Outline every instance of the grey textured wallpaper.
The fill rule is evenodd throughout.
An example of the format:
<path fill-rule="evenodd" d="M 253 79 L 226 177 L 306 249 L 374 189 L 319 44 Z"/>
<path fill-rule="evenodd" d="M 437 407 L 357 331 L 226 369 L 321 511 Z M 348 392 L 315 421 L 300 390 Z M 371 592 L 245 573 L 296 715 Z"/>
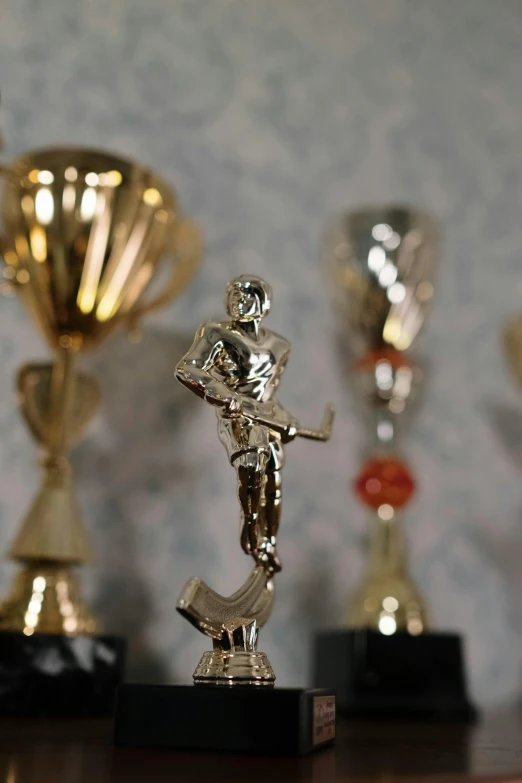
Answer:
<path fill-rule="evenodd" d="M 143 342 L 135 347 L 119 334 L 86 363 L 104 385 L 103 409 L 73 457 L 80 498 L 98 550 L 98 561 L 83 579 L 106 628 L 131 635 L 133 676 L 187 680 L 207 642 L 173 610 L 184 579 L 197 573 L 223 592 L 236 590 L 251 565 L 239 551 L 235 476 L 216 437 L 214 413 L 175 382 L 172 371 L 200 322 L 221 313 L 225 281 L 245 270 L 265 275 L 276 291 L 270 325 L 293 341 L 293 354 L 279 396 L 304 421 L 315 421 L 327 396 L 338 406 L 338 426 L 328 447 L 300 441 L 288 449 L 280 552 L 284 563 L 274 615 L 260 637 L 282 685 L 306 681 L 308 640 L 314 628 L 335 624 L 362 568 L 366 516 L 350 491 L 362 436 L 337 358 L 332 314 L 318 250 L 322 226 L 330 214 L 363 204 L 395 200 L 430 209 L 440 222 L 445 240 L 433 311 L 417 348 L 430 365 L 424 405 L 404 446 L 419 480 L 419 492 L 405 519 L 413 571 L 430 602 L 434 623 L 440 629 L 459 628 L 466 636 L 472 692 L 482 704 L 516 699 L 522 685 L 522 399 L 512 385 L 500 350 L 499 333 L 505 317 L 522 306 L 522 57 L 522 2 L 475 0 L 321 0 L 79 0 L 3 0 L 0 16 L 0 118 L 8 157 L 37 146 L 72 142 L 109 148 L 155 166 L 176 186 L 186 211 L 200 222 L 206 235 L 206 260 L 199 276 L 180 302 L 147 322 Z M 17 300 L 0 301 L 0 549 L 5 549 L 38 481 L 37 453 L 18 415 L 13 388 L 16 367 L 48 352 Z M 0 587 L 6 590 L 13 566 L 2 565 Z"/>

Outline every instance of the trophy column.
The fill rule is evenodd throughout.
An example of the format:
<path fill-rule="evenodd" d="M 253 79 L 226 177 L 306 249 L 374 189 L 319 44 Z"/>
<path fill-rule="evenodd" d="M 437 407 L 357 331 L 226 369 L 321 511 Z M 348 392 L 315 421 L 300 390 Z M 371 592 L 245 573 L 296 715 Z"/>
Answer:
<path fill-rule="evenodd" d="M 58 148 L 27 153 L 2 170 L 6 179 L 1 206 L 3 219 L 2 251 L 6 265 L 5 273 L 53 352 L 53 363 L 32 363 L 22 368 L 18 376 L 18 394 L 21 412 L 32 435 L 43 450 L 43 482 L 10 548 L 9 557 L 22 564 L 6 600 L 0 605 L 0 715 L 85 716 L 113 715 L 115 690 L 124 669 L 125 641 L 120 636 L 102 635 L 100 625 L 83 598 L 75 568 L 91 561 L 92 553 L 74 491 L 68 449 L 80 440 L 101 400 L 97 381 L 77 369 L 78 360 L 86 351 L 95 350 L 119 324 L 132 329 L 143 315 L 170 301 L 183 289 L 198 265 L 199 237 L 191 224 L 180 218 L 175 194 L 157 175 L 142 166 L 96 150 Z M 145 296 L 149 284 L 156 276 L 163 258 L 171 258 L 171 273 L 164 290 L 152 299 Z"/>
<path fill-rule="evenodd" d="M 339 710 L 348 714 L 379 718 L 410 717 L 430 719 L 467 720 L 475 715 L 466 693 L 461 639 L 457 634 L 430 631 L 427 607 L 409 572 L 406 548 L 400 517 L 413 495 L 416 481 L 399 445 L 403 421 L 416 395 L 423 372 L 409 351 L 424 321 L 431 301 L 433 271 L 437 253 L 437 232 L 429 216 L 409 208 L 393 207 L 344 214 L 333 226 L 325 245 L 326 260 L 334 280 L 342 349 L 348 356 L 348 374 L 358 401 L 364 409 L 368 439 L 362 466 L 353 486 L 358 498 L 370 512 L 370 550 L 363 578 L 350 601 L 343 619 L 344 630 L 319 633 L 315 641 L 314 678 L 315 684 L 335 690 Z"/>
<path fill-rule="evenodd" d="M 403 629 L 415 636 L 429 629 L 427 608 L 409 572 L 405 542 L 400 515 L 411 499 L 415 489 L 415 479 L 399 448 L 399 435 L 403 417 L 415 393 L 422 372 L 404 352 L 389 347 L 370 352 L 352 364 L 352 377 L 359 399 L 365 410 L 369 444 L 366 458 L 354 483 L 355 493 L 370 513 L 370 547 L 365 574 L 348 607 L 343 623 L 346 627 L 372 628 L 387 636 Z"/>
<path fill-rule="evenodd" d="M 73 487 L 70 463 L 66 451 L 99 405 L 99 388 L 94 379 L 82 374 L 76 378 L 75 368 L 76 352 L 72 347 L 57 349 L 54 365 L 28 365 L 19 372 L 18 385 L 20 408 L 29 428 L 44 451 L 42 466 L 44 474 L 42 484 L 9 550 L 9 558 L 22 564 L 22 569 L 15 578 L 11 594 L 0 607 L 0 630 L 22 632 L 26 636 L 33 636 L 36 627 L 40 633 L 68 634 L 77 633 L 95 633 L 96 627 L 95 618 L 81 596 L 78 580 L 73 570 L 74 566 L 86 564 L 91 560 L 92 554 Z"/>

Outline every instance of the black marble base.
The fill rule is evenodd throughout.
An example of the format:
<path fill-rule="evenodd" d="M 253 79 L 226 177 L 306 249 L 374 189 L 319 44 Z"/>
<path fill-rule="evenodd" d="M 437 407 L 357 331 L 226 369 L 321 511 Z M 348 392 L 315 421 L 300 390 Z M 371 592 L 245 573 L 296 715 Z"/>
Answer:
<path fill-rule="evenodd" d="M 439 721 L 471 721 L 477 713 L 467 697 L 461 639 L 456 633 L 424 633 L 418 636 L 401 633 L 385 636 L 378 632 L 367 630 L 338 630 L 318 634 L 315 641 L 313 683 L 319 687 L 330 688 L 336 695 L 338 712 L 349 716 L 382 719 L 395 718 Z"/>
<path fill-rule="evenodd" d="M 264 755 L 304 755 L 332 743 L 335 736 L 335 697 L 327 691 L 246 686 L 217 686 L 147 685 L 125 684 L 119 687 L 115 721 L 115 744 L 121 746 L 166 748 L 179 750 L 218 751 Z"/>
<path fill-rule="evenodd" d="M 30 636 L 17 632 L 0 632 L 0 716 L 49 717 L 109 717 L 113 715 L 116 689 L 123 675 L 126 641 L 120 637 L 102 636 L 79 636 L 71 637 L 55 634 L 36 633 Z"/>

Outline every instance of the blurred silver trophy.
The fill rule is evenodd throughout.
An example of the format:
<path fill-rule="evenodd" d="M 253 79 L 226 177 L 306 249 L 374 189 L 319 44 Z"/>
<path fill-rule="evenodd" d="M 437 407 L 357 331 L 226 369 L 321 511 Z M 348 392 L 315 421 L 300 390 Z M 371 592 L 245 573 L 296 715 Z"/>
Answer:
<path fill-rule="evenodd" d="M 437 258 L 437 234 L 435 224 L 429 216 L 414 209 L 393 207 L 362 210 L 345 214 L 335 221 L 327 235 L 325 252 L 330 274 L 334 281 L 341 339 L 346 349 L 351 377 L 358 399 L 363 403 L 366 415 L 367 443 L 364 463 L 355 481 L 356 493 L 365 506 L 371 510 L 371 540 L 369 556 L 363 580 L 352 599 L 344 618 L 345 626 L 372 628 L 386 635 L 402 629 L 416 636 L 429 626 L 424 601 L 410 576 L 399 515 L 414 494 L 415 480 L 402 455 L 400 436 L 404 414 L 409 409 L 422 372 L 409 350 L 425 320 L 433 294 L 432 278 Z"/>
<path fill-rule="evenodd" d="M 399 516 L 416 489 L 414 477 L 403 456 L 400 436 L 406 412 L 411 410 L 423 372 L 410 350 L 425 320 L 433 295 L 433 276 L 438 254 L 437 229 L 431 217 L 415 209 L 392 206 L 348 212 L 337 219 L 327 233 L 324 249 L 330 277 L 334 282 L 342 352 L 357 398 L 364 407 L 367 437 L 362 466 L 354 483 L 355 493 L 371 513 L 371 530 L 369 554 L 363 577 L 346 610 L 342 628 L 316 634 L 313 677 L 317 686 L 330 688 L 336 693 L 338 710 L 349 715 L 382 719 L 407 718 L 466 721 L 476 715 L 466 693 L 461 637 L 457 634 L 430 631 L 425 603 L 409 572 L 404 538 Z"/>

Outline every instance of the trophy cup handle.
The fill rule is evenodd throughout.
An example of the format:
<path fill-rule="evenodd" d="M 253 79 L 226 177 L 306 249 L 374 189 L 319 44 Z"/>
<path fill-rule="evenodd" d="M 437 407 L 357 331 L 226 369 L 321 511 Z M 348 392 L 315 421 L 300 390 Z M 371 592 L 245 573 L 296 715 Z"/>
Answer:
<path fill-rule="evenodd" d="M 203 243 L 201 233 L 195 222 L 187 219 L 180 219 L 175 222 L 172 233 L 168 240 L 166 249 L 170 254 L 172 269 L 170 277 L 165 286 L 164 290 L 147 302 L 132 309 L 129 315 L 129 322 L 131 331 L 136 329 L 141 318 L 145 315 L 161 308 L 177 297 L 186 286 L 197 270 L 200 262 Z"/>
<path fill-rule="evenodd" d="M 19 180 L 23 176 L 23 172 L 20 171 L 14 163 L 8 164 L 0 163 L 0 177 L 6 177 L 7 179 L 11 178 L 15 180 Z M 0 133 L 0 152 L 3 149 L 1 131 Z"/>

